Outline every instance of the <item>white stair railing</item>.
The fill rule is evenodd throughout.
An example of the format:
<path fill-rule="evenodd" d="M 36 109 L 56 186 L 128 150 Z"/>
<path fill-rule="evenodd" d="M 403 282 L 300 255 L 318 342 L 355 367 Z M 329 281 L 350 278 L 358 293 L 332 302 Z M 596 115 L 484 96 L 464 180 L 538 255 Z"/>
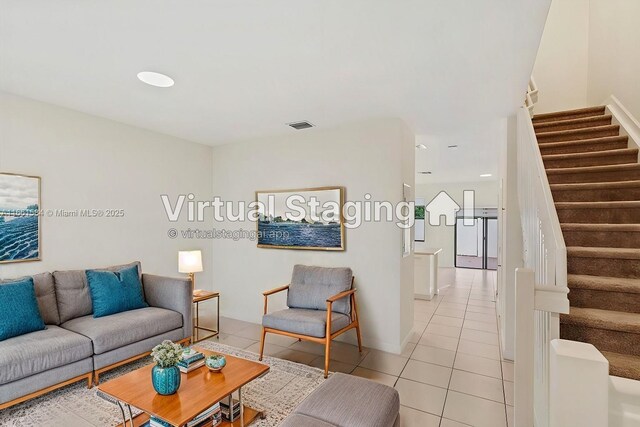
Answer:
<path fill-rule="evenodd" d="M 517 427 L 549 426 L 549 359 L 551 340 L 559 338 L 559 314 L 569 312 L 567 277 L 566 248 L 531 118 L 537 95 L 537 87 L 531 78 L 525 104 L 517 115 L 518 197 L 523 232 L 524 262 L 525 269 L 520 269 L 516 275 L 516 336 L 515 421 Z"/>

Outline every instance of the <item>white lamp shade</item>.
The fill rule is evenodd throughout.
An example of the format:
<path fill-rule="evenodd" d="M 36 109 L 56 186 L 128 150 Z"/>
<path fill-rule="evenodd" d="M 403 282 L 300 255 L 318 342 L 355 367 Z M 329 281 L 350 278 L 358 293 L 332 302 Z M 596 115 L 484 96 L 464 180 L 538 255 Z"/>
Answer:
<path fill-rule="evenodd" d="M 193 251 L 179 251 L 178 264 L 179 262 L 179 273 L 189 273 L 202 272 L 203 270 L 201 250 L 195 250 Z"/>

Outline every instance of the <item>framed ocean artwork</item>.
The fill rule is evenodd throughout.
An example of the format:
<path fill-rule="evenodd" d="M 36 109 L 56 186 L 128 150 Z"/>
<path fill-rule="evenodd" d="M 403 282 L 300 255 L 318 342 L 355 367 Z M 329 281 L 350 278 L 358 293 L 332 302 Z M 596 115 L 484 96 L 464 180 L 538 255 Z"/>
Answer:
<path fill-rule="evenodd" d="M 41 256 L 40 190 L 41 182 L 40 177 L 6 173 L 0 173 L 0 263 L 39 261 Z"/>
<path fill-rule="evenodd" d="M 257 246 L 261 248 L 296 249 L 335 251 L 345 251 L 345 227 L 343 214 L 344 196 L 344 187 L 321 187 L 300 189 L 268 191 L 256 191 L 257 219 Z"/>

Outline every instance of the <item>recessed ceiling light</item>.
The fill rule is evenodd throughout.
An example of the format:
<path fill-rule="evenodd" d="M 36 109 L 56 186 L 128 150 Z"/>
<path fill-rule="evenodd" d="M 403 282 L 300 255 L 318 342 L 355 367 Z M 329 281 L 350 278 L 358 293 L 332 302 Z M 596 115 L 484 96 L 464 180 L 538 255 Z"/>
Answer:
<path fill-rule="evenodd" d="M 170 87 L 174 85 L 174 80 L 170 77 L 166 75 L 160 73 L 149 71 L 144 71 L 137 74 L 138 79 L 143 82 L 152 86 L 164 88 Z"/>
<path fill-rule="evenodd" d="M 493 175 L 491 174 L 481 174 L 480 177 L 490 177 Z"/>
<path fill-rule="evenodd" d="M 415 146 L 417 147 L 415 148 L 420 149 L 427 149 L 426 145 L 422 144 L 419 144 Z"/>
<path fill-rule="evenodd" d="M 430 171 L 423 171 L 419 172 L 419 174 L 431 175 L 433 173 Z"/>
<path fill-rule="evenodd" d="M 448 148 L 451 149 L 457 149 L 458 147 L 458 145 L 448 145 Z"/>

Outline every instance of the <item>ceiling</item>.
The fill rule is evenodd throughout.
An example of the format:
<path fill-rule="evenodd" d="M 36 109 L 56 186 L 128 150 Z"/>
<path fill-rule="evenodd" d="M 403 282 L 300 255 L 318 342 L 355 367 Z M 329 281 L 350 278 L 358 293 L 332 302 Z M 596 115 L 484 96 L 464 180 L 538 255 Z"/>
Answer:
<path fill-rule="evenodd" d="M 486 149 L 469 135 L 488 124 L 513 112 L 521 103 L 540 39 L 549 1 L 470 0 L 244 0 L 226 1 L 128 0 L 104 1 L 0 0 L 0 90 L 210 145 L 224 144 L 255 137 L 295 132 L 284 123 L 306 119 L 321 128 L 374 117 L 401 117 L 419 134 L 436 140 L 457 135 L 476 153 Z M 165 90 L 139 83 L 135 74 L 146 69 L 170 75 L 177 84 Z"/>
<path fill-rule="evenodd" d="M 461 129 L 441 134 L 416 135 L 416 144 L 425 146 L 426 148 L 416 149 L 416 184 L 487 181 L 491 180 L 496 181 L 498 176 L 499 150 L 500 144 L 506 142 L 506 120 L 496 120 L 474 129 Z M 491 177 L 479 177 L 485 174 L 491 174 Z M 432 172 L 428 176 L 420 172 Z"/>

